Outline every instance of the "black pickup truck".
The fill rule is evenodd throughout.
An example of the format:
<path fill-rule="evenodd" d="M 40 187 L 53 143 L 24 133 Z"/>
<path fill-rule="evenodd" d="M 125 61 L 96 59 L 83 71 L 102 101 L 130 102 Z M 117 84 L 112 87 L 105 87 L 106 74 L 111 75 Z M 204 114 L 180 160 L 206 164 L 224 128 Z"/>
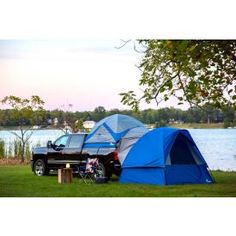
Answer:
<path fill-rule="evenodd" d="M 32 170 L 37 176 L 41 176 L 46 175 L 52 170 L 56 170 L 60 168 L 64 168 L 68 162 L 75 172 L 78 170 L 79 166 L 86 165 L 87 159 L 90 158 L 98 158 L 99 162 L 99 168 L 103 175 L 109 178 L 113 173 L 119 176 L 120 170 L 120 163 L 118 159 L 117 152 L 113 149 L 111 149 L 102 154 L 100 153 L 91 153 L 84 147 L 84 143 L 86 138 L 87 133 L 81 133 L 77 134 L 70 134 L 64 135 L 60 137 L 54 142 L 48 140 L 47 147 L 38 147 L 33 149 L 31 162 Z"/>

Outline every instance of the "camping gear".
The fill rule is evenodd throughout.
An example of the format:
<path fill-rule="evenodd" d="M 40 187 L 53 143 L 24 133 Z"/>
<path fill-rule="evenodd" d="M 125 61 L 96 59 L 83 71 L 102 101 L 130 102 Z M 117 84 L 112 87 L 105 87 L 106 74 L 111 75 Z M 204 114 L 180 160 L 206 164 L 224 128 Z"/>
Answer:
<path fill-rule="evenodd" d="M 163 185 L 186 184 L 195 184 L 212 183 L 213 179 L 207 169 L 208 167 L 202 155 L 196 145 L 189 132 L 185 130 L 170 128 L 157 128 L 143 135 L 132 147 L 128 153 L 127 156 L 122 165 L 122 170 L 120 178 L 120 183 L 133 183 L 152 184 Z"/>
<path fill-rule="evenodd" d="M 88 158 L 87 161 L 86 165 L 82 166 L 79 166 L 78 171 L 79 176 L 81 179 L 85 184 L 94 183 L 106 183 L 108 182 L 108 178 L 104 176 L 102 176 L 100 171 L 99 168 L 99 162 L 97 158 Z"/>
<path fill-rule="evenodd" d="M 143 124 L 139 121 L 132 117 L 126 115 L 116 114 L 107 117 L 98 122 L 86 138 L 85 143 L 83 150 L 87 152 L 91 155 L 97 155 L 95 154 L 103 155 L 107 155 L 107 154 L 112 152 L 116 149 L 117 145 L 117 144 L 124 135 L 130 130 L 137 127 L 141 127 L 145 128 Z"/>
<path fill-rule="evenodd" d="M 106 177 L 96 177 L 95 179 L 95 183 L 99 184 L 108 183 L 108 178 Z"/>
<path fill-rule="evenodd" d="M 101 177 L 99 175 L 98 167 L 99 163 L 97 158 L 88 158 L 86 164 L 87 165 L 79 166 L 78 168 L 78 172 L 79 176 L 84 183 L 86 184 L 90 183 L 94 183 L 95 182 L 97 177 Z"/>
<path fill-rule="evenodd" d="M 121 164 L 122 165 L 130 150 L 133 146 L 142 136 L 148 132 L 148 131 L 149 130 L 144 127 L 137 127 L 128 131 L 121 140 L 119 144 L 117 149 L 118 155 L 119 160 Z"/>

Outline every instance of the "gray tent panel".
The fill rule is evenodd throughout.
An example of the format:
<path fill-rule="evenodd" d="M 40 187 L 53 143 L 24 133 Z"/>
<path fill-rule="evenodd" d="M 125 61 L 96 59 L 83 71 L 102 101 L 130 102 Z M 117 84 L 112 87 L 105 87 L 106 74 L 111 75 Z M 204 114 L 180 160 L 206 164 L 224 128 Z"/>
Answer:
<path fill-rule="evenodd" d="M 106 123 L 115 133 L 119 133 L 131 128 L 136 127 L 142 127 L 144 126 L 141 122 L 137 120 L 132 117 L 131 117 L 124 115 L 115 115 L 113 119 L 109 119 Z"/>
<path fill-rule="evenodd" d="M 85 142 L 88 143 L 97 143 L 101 142 L 101 143 L 105 142 L 110 143 L 115 142 L 114 138 L 112 136 L 109 132 L 104 126 L 100 126 L 90 139 Z"/>
<path fill-rule="evenodd" d="M 143 127 L 137 127 L 132 129 L 122 138 L 117 150 L 118 152 L 119 162 L 120 160 L 121 165 L 122 165 L 127 155 L 132 147 L 139 139 L 141 137 L 146 133 L 148 132 L 148 129 L 147 129 Z"/>

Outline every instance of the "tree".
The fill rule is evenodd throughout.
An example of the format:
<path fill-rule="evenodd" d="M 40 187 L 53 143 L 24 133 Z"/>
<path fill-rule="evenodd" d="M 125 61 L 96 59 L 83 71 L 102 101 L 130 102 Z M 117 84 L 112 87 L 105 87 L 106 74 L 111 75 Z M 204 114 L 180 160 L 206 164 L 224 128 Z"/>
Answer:
<path fill-rule="evenodd" d="M 33 133 L 32 128 L 32 127 L 29 122 L 29 120 L 34 120 L 37 124 L 37 117 L 41 117 L 42 113 L 44 113 L 43 104 L 44 106 L 44 101 L 38 96 L 33 96 L 29 99 L 21 98 L 14 96 L 6 96 L 1 102 L 8 105 L 12 108 L 13 117 L 19 122 L 19 127 L 20 135 L 16 132 L 10 132 L 13 134 L 20 140 L 21 146 L 21 154 L 20 152 L 21 161 L 24 162 L 25 160 L 25 152 L 26 146 L 29 140 Z M 25 126 L 28 125 L 28 127 Z"/>
<path fill-rule="evenodd" d="M 138 99 L 134 91 L 130 91 L 121 93 L 123 103 L 128 105 L 137 110 L 139 106 L 140 101 L 143 100 L 148 103 L 155 99 L 157 106 L 163 101 L 167 101 L 172 97 L 176 97 L 180 104 L 187 102 L 192 106 L 202 107 L 204 105 L 211 105 L 216 108 L 231 107 L 235 107 L 236 97 L 236 41 L 198 40 L 139 40 L 139 42 L 144 48 L 144 56 L 139 66 L 142 73 L 138 84 L 143 87 L 143 95 Z"/>
<path fill-rule="evenodd" d="M 94 111 L 96 113 L 105 113 L 106 111 L 104 107 L 103 106 L 99 106 L 95 108 Z"/>
<path fill-rule="evenodd" d="M 85 129 L 83 125 L 84 122 L 83 119 L 78 119 L 77 121 L 76 119 L 74 130 L 76 132 L 81 131 L 85 131 Z"/>
<path fill-rule="evenodd" d="M 106 116 L 106 111 L 104 107 L 103 106 L 99 106 L 95 108 L 93 114 L 93 119 L 96 121 L 98 121 L 102 119 Z"/>
<path fill-rule="evenodd" d="M 83 123 L 83 119 L 77 119 L 76 121 L 76 118 L 73 113 L 69 113 L 68 115 L 67 113 L 66 124 L 66 128 L 65 126 L 63 130 L 66 131 L 65 133 L 67 133 L 68 130 L 67 129 L 69 128 L 72 133 L 77 133 L 79 131 L 84 131 Z"/>

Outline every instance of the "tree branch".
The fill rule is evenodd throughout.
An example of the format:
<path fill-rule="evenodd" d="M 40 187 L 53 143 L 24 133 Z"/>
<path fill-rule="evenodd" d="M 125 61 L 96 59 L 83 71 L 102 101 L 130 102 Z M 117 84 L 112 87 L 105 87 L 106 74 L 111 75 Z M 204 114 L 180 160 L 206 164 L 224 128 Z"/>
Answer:
<path fill-rule="evenodd" d="M 156 99 L 159 94 L 161 89 L 169 82 L 175 78 L 179 75 L 180 71 L 179 71 L 176 73 L 177 74 L 171 77 L 166 81 L 165 80 L 164 84 L 161 85 L 153 98 Z"/>
<path fill-rule="evenodd" d="M 200 105 L 196 103 L 192 101 L 191 101 L 186 97 L 188 96 L 185 96 L 188 103 L 189 103 L 191 108 L 192 108 L 194 104 L 195 107 L 197 107 L 202 110 L 205 111 L 205 110 L 202 106 L 198 106 Z M 181 85 L 182 91 L 183 89 L 184 94 L 187 94 L 185 88 L 185 87 L 179 74 L 178 77 L 178 78 Z"/>
<path fill-rule="evenodd" d="M 132 40 L 122 40 L 121 38 L 121 40 L 123 44 L 121 46 L 117 46 L 114 48 L 119 49 L 120 49 L 124 47 L 125 45 L 131 41 Z"/>
<path fill-rule="evenodd" d="M 11 131 L 9 132 L 16 136 L 20 139 L 21 139 L 21 136 L 16 133 L 17 132 Z"/>
<path fill-rule="evenodd" d="M 134 46 L 133 47 L 135 52 L 143 54 L 144 52 L 145 54 L 145 50 L 143 51 L 138 50 L 136 44 L 134 40 Z M 143 45 L 142 44 L 142 46 L 143 46 Z"/>
<path fill-rule="evenodd" d="M 33 133 L 33 131 L 31 131 L 29 135 L 26 137 L 25 142 L 26 144 L 28 141 L 31 137 Z"/>

